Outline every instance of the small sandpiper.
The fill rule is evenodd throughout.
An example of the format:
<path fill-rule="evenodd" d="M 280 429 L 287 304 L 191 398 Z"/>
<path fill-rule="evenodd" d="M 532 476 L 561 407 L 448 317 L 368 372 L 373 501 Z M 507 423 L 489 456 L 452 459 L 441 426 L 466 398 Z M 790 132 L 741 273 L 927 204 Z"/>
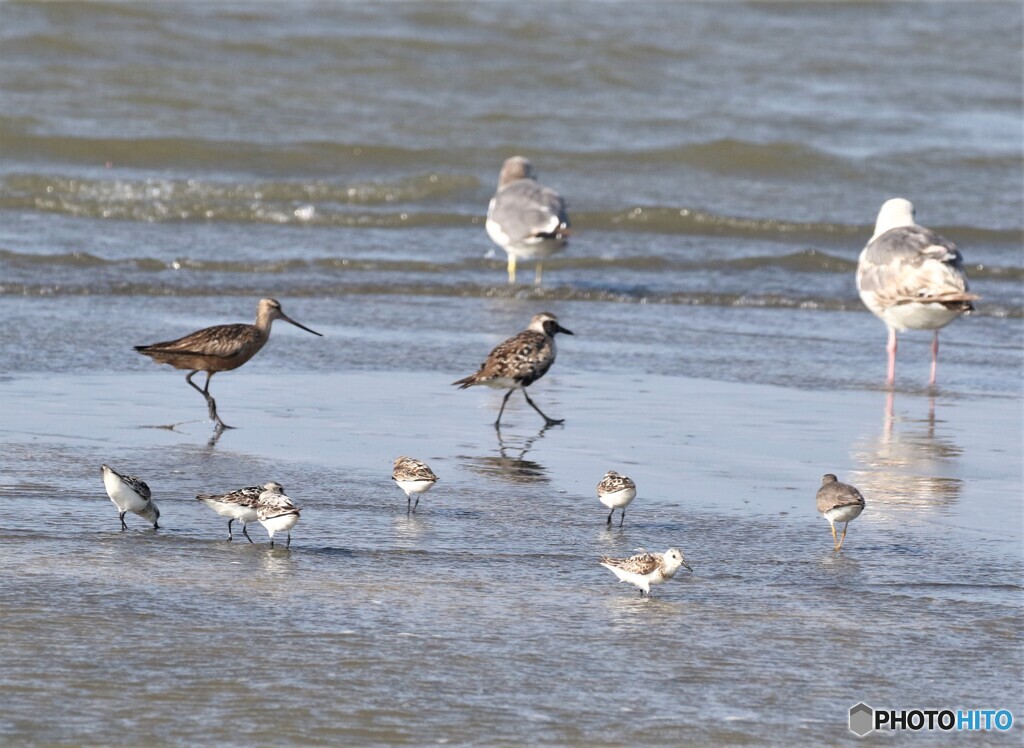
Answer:
<path fill-rule="evenodd" d="M 236 519 L 242 524 L 242 533 L 251 544 L 253 541 L 247 532 L 246 525 L 251 522 L 256 522 L 258 518 L 257 506 L 260 496 L 265 492 L 283 493 L 284 489 L 279 483 L 270 482 L 260 486 L 250 486 L 222 494 L 201 494 L 196 496 L 197 501 L 201 502 L 212 509 L 218 514 L 229 519 L 228 523 L 229 541 L 233 541 L 232 524 Z"/>
<path fill-rule="evenodd" d="M 544 375 L 555 361 L 556 351 L 554 336 L 558 333 L 573 335 L 571 331 L 561 326 L 554 314 L 543 312 L 533 317 L 528 328 L 494 348 L 480 367 L 477 372 L 453 383 L 463 389 L 476 385 L 484 385 L 497 389 L 508 389 L 494 426 L 499 429 L 501 418 L 506 404 L 514 389 L 521 389 L 528 404 L 544 418 L 547 426 L 563 423 L 565 419 L 551 419 L 534 404 L 525 389 Z"/>
<path fill-rule="evenodd" d="M 392 478 L 407 495 L 407 513 L 416 511 L 421 495 L 434 486 L 438 479 L 432 470 L 422 461 L 404 456 L 400 456 L 394 460 L 393 474 Z M 416 494 L 416 503 L 412 504 L 412 494 Z"/>
<path fill-rule="evenodd" d="M 536 260 L 535 284 L 541 284 L 543 260 L 564 248 L 570 232 L 565 200 L 556 191 L 538 183 L 531 161 L 516 155 L 505 161 L 500 173 L 497 191 L 489 204 L 485 228 L 490 238 L 508 254 L 508 283 L 516 283 L 516 259 Z"/>
<path fill-rule="evenodd" d="M 119 511 L 119 517 L 123 531 L 128 529 L 124 519 L 126 513 L 130 511 L 142 517 L 153 524 L 154 529 L 159 529 L 158 521 L 160 514 L 159 510 L 151 498 L 151 490 L 145 482 L 134 476 L 120 474 L 105 464 L 101 468 L 102 475 L 106 492 Z"/>
<path fill-rule="evenodd" d="M 264 490 L 260 495 L 257 501 L 257 519 L 267 530 L 270 540 L 270 547 L 274 548 L 274 536 L 276 532 L 283 531 L 287 532 L 287 540 L 286 547 L 290 547 L 290 531 L 299 520 L 300 510 L 289 497 L 279 490 Z"/>
<path fill-rule="evenodd" d="M 817 509 L 829 523 L 833 537 L 835 550 L 840 551 L 846 535 L 849 522 L 858 517 L 862 512 L 865 506 L 865 499 L 856 487 L 839 482 L 837 476 L 833 474 L 825 474 L 822 479 L 822 483 L 816 495 Z M 838 539 L 835 527 L 835 522 L 844 522 L 843 534 Z"/>
<path fill-rule="evenodd" d="M 627 558 L 616 558 L 602 557 L 600 561 L 601 565 L 613 572 L 621 581 L 630 583 L 639 588 L 641 597 L 645 595 L 650 596 L 650 585 L 664 583 L 673 577 L 681 566 L 692 572 L 692 568 L 687 564 L 681 551 L 675 548 L 669 548 L 664 554 L 646 552 Z"/>
<path fill-rule="evenodd" d="M 628 477 L 611 470 L 609 470 L 597 486 L 597 495 L 600 502 L 610 510 L 606 524 L 611 525 L 613 512 L 617 509 L 621 509 L 620 522 L 620 527 L 622 526 L 626 507 L 632 502 L 636 495 L 636 486 L 634 481 Z"/>

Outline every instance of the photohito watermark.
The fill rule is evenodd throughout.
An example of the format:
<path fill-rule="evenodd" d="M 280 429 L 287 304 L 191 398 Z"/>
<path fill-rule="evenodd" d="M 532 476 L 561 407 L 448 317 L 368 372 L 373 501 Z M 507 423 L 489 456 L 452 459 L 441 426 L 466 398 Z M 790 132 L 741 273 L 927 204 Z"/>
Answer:
<path fill-rule="evenodd" d="M 905 709 L 897 710 L 875 709 L 862 702 L 851 707 L 849 711 L 849 730 L 861 738 L 876 730 L 899 730 L 920 731 L 929 730 L 952 731 L 1008 731 L 1013 726 L 1013 714 L 1007 709 L 977 709 Z"/>

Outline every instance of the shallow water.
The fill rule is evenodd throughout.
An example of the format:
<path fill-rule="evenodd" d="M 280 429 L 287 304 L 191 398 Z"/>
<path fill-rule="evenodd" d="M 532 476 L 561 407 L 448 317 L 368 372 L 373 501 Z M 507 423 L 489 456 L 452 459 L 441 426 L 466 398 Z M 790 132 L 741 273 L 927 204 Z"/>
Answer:
<path fill-rule="evenodd" d="M 340 4 L 4 4 L 0 5 L 0 444 L 0 560 L 8 572 L 0 589 L 0 739 L 9 744 L 400 743 L 623 745 L 843 743 L 848 707 L 1008 708 L 1024 716 L 1022 380 L 1022 12 L 1019 4 Z M 920 220 L 960 244 L 980 309 L 942 331 L 938 389 L 928 390 L 929 335 L 901 336 L 895 393 L 884 391 L 885 329 L 858 301 L 852 273 L 879 206 L 894 194 L 914 200 Z M 482 218 L 502 160 L 516 152 L 532 157 L 542 179 L 568 196 L 575 232 L 568 250 L 545 263 L 545 285 L 507 287 L 503 257 L 485 235 Z M 130 348 L 215 323 L 248 320 L 264 294 L 324 339 L 278 324 L 271 344 L 241 370 L 213 379 L 222 417 L 237 428 L 215 436 L 182 372 L 155 366 Z M 576 336 L 559 338 L 559 360 L 531 396 L 566 425 L 546 429 L 516 394 L 500 433 L 491 428 L 501 395 L 449 387 L 539 310 L 552 310 Z M 290 549 L 226 540 L 225 522 L 192 497 L 278 479 L 304 510 Z M 597 556 L 681 546 L 691 566 L 645 601 L 596 563 Z M 837 555 L 812 499 L 824 471 L 860 486 L 869 503 Z M 159 532 L 132 516 L 123 534 L 98 474 L 101 462 L 146 478 L 163 513 Z M 412 517 L 389 476 L 392 458 L 405 452 L 427 460 L 441 478 Z M 622 528 L 608 529 L 593 487 L 609 467 L 633 476 L 640 489 Z"/>

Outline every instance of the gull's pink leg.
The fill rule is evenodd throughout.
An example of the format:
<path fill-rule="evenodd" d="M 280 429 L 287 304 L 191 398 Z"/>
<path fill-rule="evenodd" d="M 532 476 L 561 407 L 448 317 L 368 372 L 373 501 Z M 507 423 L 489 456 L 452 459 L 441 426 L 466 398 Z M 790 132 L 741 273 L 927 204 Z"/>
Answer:
<path fill-rule="evenodd" d="M 888 369 L 887 382 L 890 387 L 894 384 L 895 374 L 895 364 L 897 345 L 896 332 L 894 328 L 889 328 L 889 335 L 887 347 L 888 357 Z"/>
<path fill-rule="evenodd" d="M 936 382 L 937 364 L 937 358 L 939 347 L 938 339 L 939 331 L 935 329 L 932 347 L 932 356 L 931 374 L 929 384 L 930 386 L 934 386 Z"/>

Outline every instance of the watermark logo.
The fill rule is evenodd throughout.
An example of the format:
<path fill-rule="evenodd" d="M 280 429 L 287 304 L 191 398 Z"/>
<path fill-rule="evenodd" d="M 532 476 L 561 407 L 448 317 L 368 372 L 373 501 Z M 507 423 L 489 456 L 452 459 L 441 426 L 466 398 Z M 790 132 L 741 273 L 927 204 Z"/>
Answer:
<path fill-rule="evenodd" d="M 875 709 L 862 702 L 851 707 L 849 711 L 849 730 L 861 738 L 876 730 L 943 731 L 1009 731 L 1013 724 L 1013 715 L 1009 710 L 977 709 L 968 710 L 934 709 L 909 709 L 893 710 Z"/>

